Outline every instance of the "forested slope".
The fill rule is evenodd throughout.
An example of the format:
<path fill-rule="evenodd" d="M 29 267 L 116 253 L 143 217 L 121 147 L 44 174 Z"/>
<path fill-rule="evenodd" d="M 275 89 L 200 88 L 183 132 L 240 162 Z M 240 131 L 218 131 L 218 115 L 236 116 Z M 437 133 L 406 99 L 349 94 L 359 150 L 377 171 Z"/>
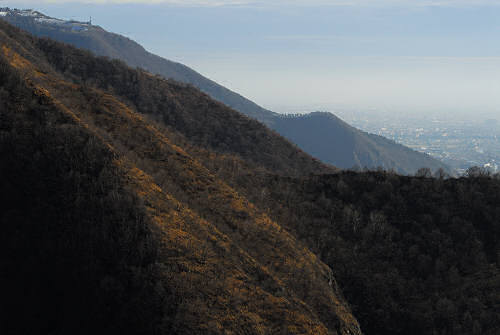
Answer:
<path fill-rule="evenodd" d="M 64 45 L 32 37 L 4 23 L 0 23 L 1 77 L 0 164 L 3 201 L 1 206 L 3 286 L 2 333 L 116 333 L 221 334 L 225 333 L 252 334 L 285 333 L 294 334 L 360 334 L 359 326 L 342 296 L 329 268 L 289 233 L 182 148 L 172 142 L 169 136 L 201 155 L 234 156 L 233 160 L 263 171 L 284 169 L 292 173 L 328 169 L 259 124 L 219 104 L 192 88 L 170 82 Z M 222 116 L 229 128 L 242 128 L 240 135 L 228 134 L 232 141 L 223 145 L 207 136 L 205 132 L 224 137 L 216 116 Z M 250 149 L 255 133 L 260 135 L 261 150 Z M 285 149 L 276 157 L 266 154 L 275 146 Z M 159 114 L 159 124 L 148 118 Z M 135 85 L 132 89 L 119 85 Z"/>
<path fill-rule="evenodd" d="M 132 67 L 140 67 L 152 73 L 161 75 L 166 78 L 173 79 L 183 83 L 190 84 L 208 94 L 213 98 L 239 111 L 256 119 L 272 122 L 274 113 L 261 107 L 237 93 L 230 90 L 203 76 L 186 65 L 168 60 L 146 51 L 143 47 L 134 41 L 121 35 L 106 31 L 97 25 L 89 26 L 88 30 L 76 31 L 70 26 L 53 25 L 35 21 L 33 17 L 18 15 L 14 11 L 12 15 L 7 15 L 3 19 L 39 37 L 47 37 L 91 51 L 96 55 L 122 60 Z M 41 13 L 40 17 L 49 18 Z"/>
<path fill-rule="evenodd" d="M 113 333 L 258 333 L 360 334 L 359 326 L 342 295 L 343 290 L 365 334 L 496 334 L 499 327 L 500 183 L 498 177 L 472 172 L 468 178 L 452 179 L 402 176 L 387 172 L 340 172 L 311 158 L 276 134 L 188 86 L 160 78 L 49 40 L 34 38 L 1 22 L 0 131 L 2 205 L 1 211 L 4 281 L 6 304 L 2 304 L 3 325 L 12 333 L 26 333 L 28 325 L 36 325 L 35 333 L 90 333 L 98 329 Z"/>
<path fill-rule="evenodd" d="M 280 177 L 272 175 L 242 175 L 232 181 L 258 205 L 269 210 L 271 216 L 304 242 L 327 264 L 331 267 L 366 334 L 497 334 L 500 324 L 499 312 L 500 300 L 500 176 L 472 173 L 469 177 L 457 179 L 407 177 L 385 172 L 343 173 L 299 178 Z"/>

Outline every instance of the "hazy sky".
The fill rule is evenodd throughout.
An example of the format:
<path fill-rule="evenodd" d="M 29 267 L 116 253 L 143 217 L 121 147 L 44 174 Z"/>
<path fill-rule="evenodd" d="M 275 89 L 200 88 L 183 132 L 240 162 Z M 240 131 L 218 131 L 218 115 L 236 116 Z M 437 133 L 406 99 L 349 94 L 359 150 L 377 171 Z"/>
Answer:
<path fill-rule="evenodd" d="M 265 107 L 280 112 L 318 109 L 329 110 L 336 106 L 365 109 L 374 108 L 395 113 L 437 113 L 500 116 L 500 1 L 492 0 L 308 0 L 229 1 L 225 0 L 107 1 L 21 1 L 0 0 L 0 5 L 19 8 L 32 7 L 51 16 L 87 20 L 91 14 L 94 23 L 132 38 L 154 53 L 183 63 Z"/>

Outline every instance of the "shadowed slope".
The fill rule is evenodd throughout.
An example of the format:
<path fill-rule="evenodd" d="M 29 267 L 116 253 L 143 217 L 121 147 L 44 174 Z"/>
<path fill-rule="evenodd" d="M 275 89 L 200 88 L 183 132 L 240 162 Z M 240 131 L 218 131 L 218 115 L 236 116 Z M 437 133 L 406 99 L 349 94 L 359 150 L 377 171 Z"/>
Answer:
<path fill-rule="evenodd" d="M 50 169 L 49 160 L 60 167 L 61 177 L 81 175 L 83 169 L 89 167 L 94 172 L 83 181 L 68 179 L 68 189 L 81 189 L 83 193 L 70 191 L 58 192 L 55 199 L 48 197 L 40 207 L 41 214 L 46 215 L 47 208 L 57 208 L 60 197 L 69 196 L 56 225 L 44 227 L 37 238 L 43 242 L 39 250 L 45 250 L 44 242 L 68 240 L 68 244 L 57 244 L 56 252 L 42 259 L 49 266 L 44 275 L 49 282 L 62 253 L 70 261 L 88 254 L 90 264 L 110 263 L 111 268 L 95 272 L 84 263 L 75 263 L 91 278 L 81 283 L 91 293 L 81 309 L 65 321 L 52 309 L 44 310 L 41 317 L 7 314 L 20 323 L 33 322 L 42 333 L 48 326 L 54 333 L 94 331 L 100 328 L 115 332 L 165 333 L 171 330 L 181 334 L 232 333 L 342 334 L 360 333 L 356 322 L 339 292 L 329 269 L 288 233 L 182 149 L 174 144 L 156 127 L 130 106 L 111 94 L 100 89 L 105 83 L 79 85 L 65 79 L 72 73 L 56 73 L 42 56 L 46 54 L 53 55 L 59 45 L 50 43 L 52 53 L 36 48 L 40 42 L 2 23 L 0 32 L 1 51 L 8 61 L 0 67 L 7 73 L 15 73 L 8 67 L 15 67 L 19 73 L 11 75 L 30 99 L 19 101 L 7 81 L 2 90 L 8 97 L 1 129 L 6 129 L 1 148 L 22 153 L 8 161 L 18 169 L 2 165 L 16 181 L 23 175 L 36 175 L 41 184 L 41 189 L 50 190 L 57 179 Z M 68 217 L 82 197 L 88 200 L 86 217 L 90 219 L 104 212 L 114 213 L 118 218 L 109 222 L 105 220 L 81 240 L 87 242 L 75 253 L 67 253 L 78 240 L 76 227 L 86 230 L 89 223 L 76 215 Z M 142 244 L 135 240 L 142 235 L 134 232 L 138 221 L 145 230 L 152 257 L 137 264 L 127 258 L 117 264 L 121 254 L 142 255 Z M 24 150 L 35 150 L 37 142 L 47 144 L 38 156 L 43 157 L 45 163 L 33 167 L 34 171 L 23 169 L 20 160 L 30 158 L 19 150 L 10 150 L 8 144 Z M 110 199 L 135 198 L 138 215 L 127 217 L 119 205 L 103 203 L 97 192 L 109 193 Z M 106 305 L 113 318 L 96 320 L 84 310 L 102 311 L 97 297 L 109 294 L 113 303 L 123 296 L 123 305 L 117 310 L 114 304 Z M 99 249 L 87 249 L 101 229 L 124 230 L 124 241 L 117 235 L 100 235 L 99 243 L 106 247 L 118 243 L 110 259 Z M 28 248 L 32 237 L 21 227 L 17 227 L 23 247 L 8 244 L 8 253 L 18 253 L 28 259 L 37 251 Z M 75 279 L 57 288 L 47 287 L 20 301 L 28 306 L 43 293 L 49 298 L 58 291 L 67 292 Z M 23 125 L 37 123 L 36 137 L 26 141 L 17 141 L 15 133 L 22 132 Z M 72 145 L 79 142 L 71 132 L 60 132 L 66 128 L 74 129 L 92 143 L 92 149 L 78 149 Z M 26 200 L 27 185 L 19 183 L 10 187 L 19 189 L 19 198 L 14 207 Z M 111 188 L 97 180 L 115 179 L 120 188 Z M 137 323 L 127 326 L 119 320 L 135 321 L 130 313 L 138 315 Z M 17 275 L 13 261 L 11 271 L 15 274 L 8 283 L 14 286 L 13 277 L 23 282 Z M 22 328 L 11 322 L 8 329 L 22 333 Z M 109 65 L 109 61 L 89 58 L 99 68 L 99 62 Z M 94 165 L 102 156 L 111 157 L 100 165 Z M 65 59 L 75 66 L 80 63 L 66 55 Z M 62 309 L 61 301 L 56 299 L 54 310 Z M 41 197 L 44 193 L 35 188 L 34 197 Z M 152 78 L 159 86 L 171 84 Z M 33 217 L 25 219 L 28 225 L 35 225 Z M 84 190 L 94 184 L 96 190 L 90 193 Z M 47 106 L 46 113 L 37 113 L 41 106 Z M 132 286 L 131 293 L 124 287 L 123 281 Z M 273 167 L 268 162 L 256 159 L 268 168 Z M 72 305 L 73 299 L 63 300 L 67 307 Z M 28 260 L 25 273 L 30 274 L 29 266 L 33 264 Z M 111 92 L 116 91 L 110 81 L 107 87 Z M 211 103 L 207 96 L 201 95 L 199 99 Z M 68 277 L 62 274 L 58 281 L 65 282 Z M 236 113 L 219 107 L 222 113 Z M 177 94 L 172 100 L 183 103 Z M 39 313 L 36 305 L 30 312 Z M 78 324 L 83 322 L 85 326 L 78 330 Z M 136 306 L 131 304 L 137 300 L 142 302 Z M 137 312 L 135 308 L 143 308 L 145 312 Z M 119 243 L 130 243 L 125 248 Z M 140 76 L 151 77 L 135 71 Z M 232 117 L 238 121 L 246 118 Z"/>
<path fill-rule="evenodd" d="M 311 248 L 321 260 L 330 265 L 365 334 L 464 334 L 497 334 L 500 324 L 499 304 L 500 270 L 500 174 L 495 176 L 480 175 L 457 179 L 451 179 L 400 176 L 394 173 L 376 172 L 344 172 L 336 174 L 294 178 L 269 175 L 258 178 L 243 176 L 235 180 L 238 189 L 260 208 L 268 208 L 269 215 Z"/>

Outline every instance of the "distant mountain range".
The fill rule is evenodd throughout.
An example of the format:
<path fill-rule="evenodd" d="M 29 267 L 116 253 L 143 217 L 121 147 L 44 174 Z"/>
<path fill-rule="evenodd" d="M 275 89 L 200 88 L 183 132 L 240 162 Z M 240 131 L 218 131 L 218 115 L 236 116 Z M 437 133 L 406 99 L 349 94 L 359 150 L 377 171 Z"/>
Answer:
<path fill-rule="evenodd" d="M 425 154 L 413 150 L 379 136 L 363 132 L 350 126 L 331 113 L 313 113 L 303 116 L 291 116 L 286 117 L 263 108 L 251 101 L 203 76 L 185 65 L 162 58 L 147 51 L 139 44 L 128 38 L 105 30 L 88 22 L 66 21 L 52 18 L 34 10 L 12 10 L 5 8 L 0 10 L 1 18 L 39 37 L 47 37 L 89 50 L 98 55 L 122 60 L 130 66 L 142 68 L 152 73 L 184 83 L 193 85 L 213 98 L 246 115 L 262 122 L 282 135 L 316 158 L 340 168 L 364 168 L 373 169 L 377 168 L 390 169 L 403 174 L 414 174 L 419 168 L 426 167 L 434 171 L 442 169 L 451 174 L 452 172 L 444 163 Z"/>
<path fill-rule="evenodd" d="M 317 112 L 298 116 L 289 117 L 283 116 L 276 118 L 273 126 L 275 130 L 295 143 L 305 151 L 315 157 L 320 157 L 325 162 L 342 168 L 363 167 L 380 167 L 385 170 L 392 170 L 405 174 L 413 174 L 418 167 L 427 167 L 434 171 L 440 169 L 450 172 L 445 164 L 425 154 L 417 152 L 384 137 L 364 132 L 349 125 L 331 113 Z"/>

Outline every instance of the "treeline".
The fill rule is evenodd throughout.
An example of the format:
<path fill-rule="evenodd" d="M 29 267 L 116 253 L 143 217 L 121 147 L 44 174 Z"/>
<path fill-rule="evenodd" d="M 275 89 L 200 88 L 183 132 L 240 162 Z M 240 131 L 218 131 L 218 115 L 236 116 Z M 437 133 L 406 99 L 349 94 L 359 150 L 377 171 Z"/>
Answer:
<path fill-rule="evenodd" d="M 44 54 L 49 63 L 67 78 L 79 84 L 98 88 L 109 92 L 121 98 L 139 112 L 161 122 L 164 126 L 185 137 L 191 144 L 217 152 L 236 155 L 270 171 L 278 173 L 299 174 L 317 172 L 334 171 L 332 167 L 328 167 L 305 153 L 276 133 L 257 121 L 249 118 L 216 101 L 192 86 L 161 78 L 138 69 L 130 69 L 122 61 L 93 56 L 90 52 L 82 50 L 47 39 L 39 39 L 34 42 Z"/>

